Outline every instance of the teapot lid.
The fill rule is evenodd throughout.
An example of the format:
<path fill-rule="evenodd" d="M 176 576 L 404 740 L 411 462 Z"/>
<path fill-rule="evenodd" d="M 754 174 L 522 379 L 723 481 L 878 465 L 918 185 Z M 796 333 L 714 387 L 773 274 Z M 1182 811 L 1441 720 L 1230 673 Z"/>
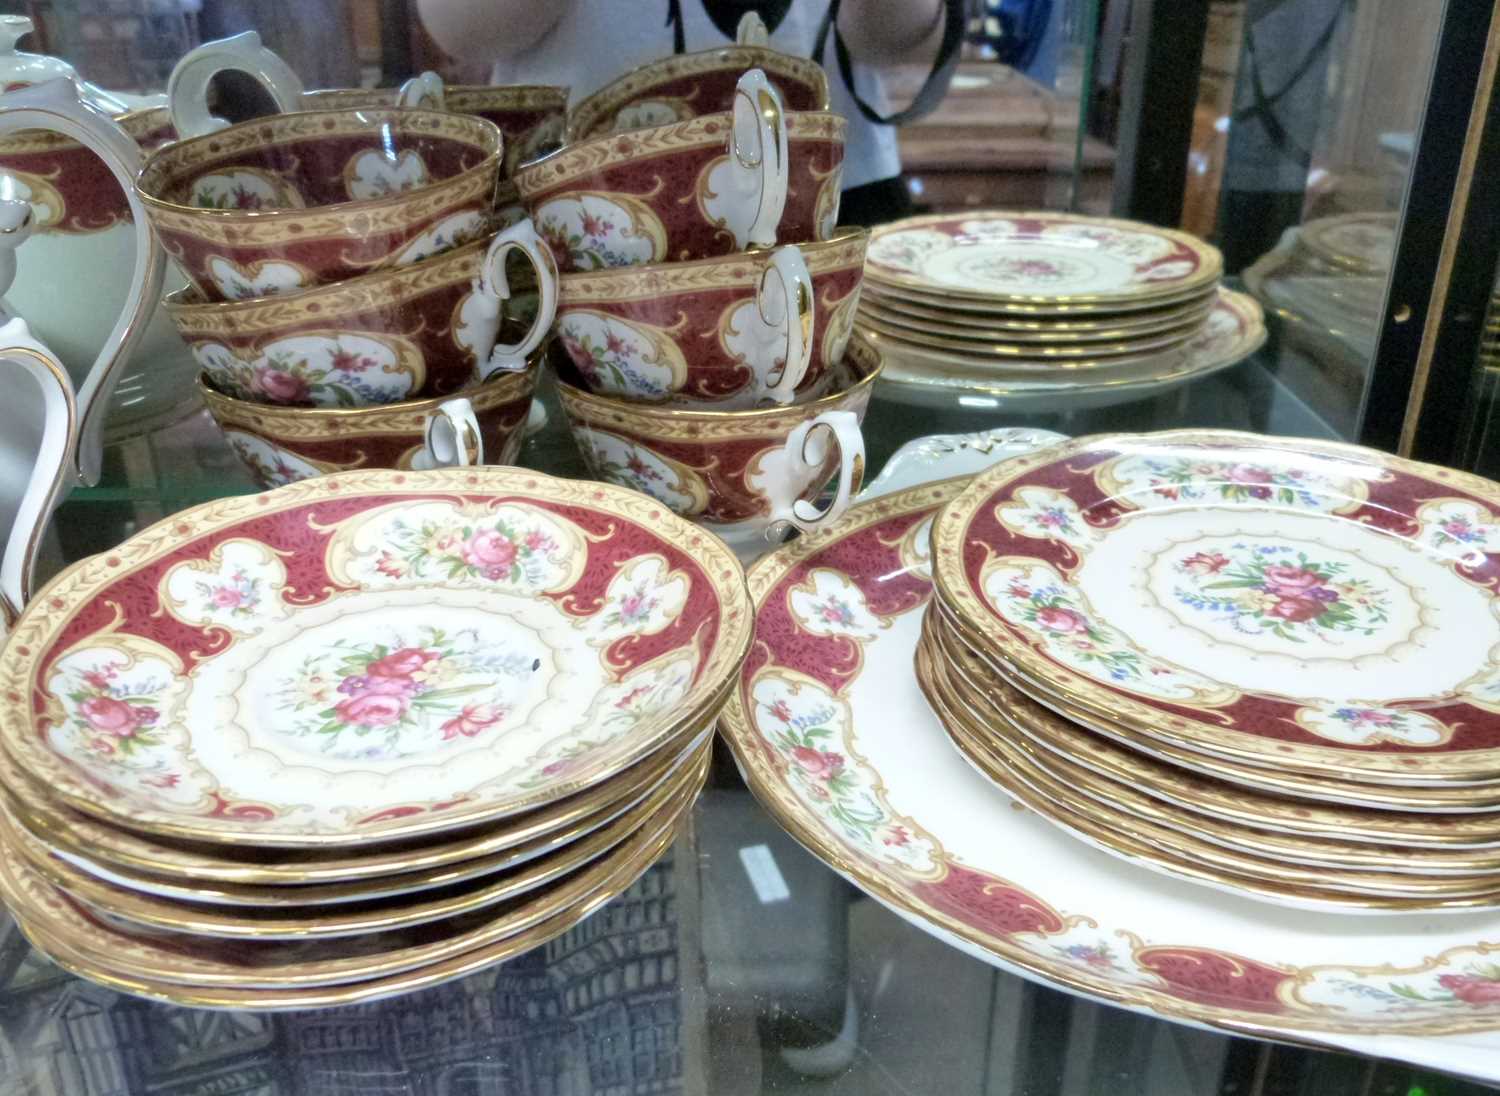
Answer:
<path fill-rule="evenodd" d="M 29 17 L 18 15 L 0 15 L 0 90 L 8 91 L 62 77 L 70 80 L 78 90 L 81 99 L 111 115 L 118 115 L 130 109 L 128 105 L 110 93 L 81 79 L 72 65 L 60 58 L 20 51 L 16 47 L 19 40 L 34 31 L 34 23 Z"/>

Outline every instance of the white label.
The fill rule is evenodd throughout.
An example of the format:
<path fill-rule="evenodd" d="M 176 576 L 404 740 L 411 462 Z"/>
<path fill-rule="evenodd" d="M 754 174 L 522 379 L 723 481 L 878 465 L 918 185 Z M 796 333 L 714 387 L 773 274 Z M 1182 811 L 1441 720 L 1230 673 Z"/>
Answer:
<path fill-rule="evenodd" d="M 789 899 L 790 891 L 769 847 L 762 844 L 739 849 L 739 857 L 761 904 L 768 904 Z"/>

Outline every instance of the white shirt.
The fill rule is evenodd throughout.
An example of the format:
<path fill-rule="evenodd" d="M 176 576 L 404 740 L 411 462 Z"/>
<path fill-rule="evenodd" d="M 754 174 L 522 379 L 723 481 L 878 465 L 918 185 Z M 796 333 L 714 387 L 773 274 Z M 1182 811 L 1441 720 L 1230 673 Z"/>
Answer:
<path fill-rule="evenodd" d="M 574 102 L 636 67 L 673 53 L 673 29 L 666 24 L 666 0 L 572 0 L 557 23 L 540 41 L 520 55 L 495 62 L 491 78 L 494 83 L 568 85 Z M 894 127 L 873 124 L 859 112 L 838 70 L 831 32 L 823 60 L 829 76 L 831 109 L 849 119 L 843 179 L 845 189 L 900 175 L 901 166 Z M 769 41 L 773 48 L 792 55 L 811 58 L 819 28 L 827 10 L 826 0 L 795 0 Z M 710 20 L 700 0 L 682 0 L 685 51 L 694 52 L 731 43 Z M 863 98 L 882 116 L 891 111 L 877 71 L 856 62 L 852 71 Z"/>

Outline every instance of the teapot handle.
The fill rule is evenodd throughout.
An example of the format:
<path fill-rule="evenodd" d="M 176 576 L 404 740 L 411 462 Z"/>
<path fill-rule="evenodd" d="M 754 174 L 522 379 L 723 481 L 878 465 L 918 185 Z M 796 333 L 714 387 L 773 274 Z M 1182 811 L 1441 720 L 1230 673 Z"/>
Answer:
<path fill-rule="evenodd" d="M 134 183 L 142 163 L 142 155 L 134 140 L 106 114 L 81 100 L 72 81 L 61 78 L 0 95 L 0 137 L 23 131 L 48 130 L 74 139 L 99 156 L 127 195 L 133 221 L 136 247 L 135 265 L 130 274 L 130 289 L 121 313 L 76 398 L 82 415 L 71 470 L 84 485 L 96 484 L 101 473 L 103 430 L 112 391 L 120 370 L 142 338 L 161 291 L 166 259 L 137 195 Z"/>
<path fill-rule="evenodd" d="M 252 77 L 266 89 L 282 114 L 300 110 L 303 88 L 301 80 L 285 61 L 262 43 L 258 32 L 251 30 L 200 45 L 183 56 L 174 68 L 168 80 L 168 103 L 173 124 L 179 139 L 197 137 L 223 128 L 229 123 L 208 113 L 208 94 L 211 81 L 219 73 L 226 70 L 240 71 Z"/>
<path fill-rule="evenodd" d="M 0 377 L 9 377 L 2 386 L 12 400 L 25 400 L 27 379 L 39 389 L 42 399 L 41 432 L 26 487 L 15 507 L 0 558 L 0 639 L 5 635 L 30 596 L 35 562 L 43 531 L 65 488 L 65 472 L 77 438 L 77 417 L 71 382 L 62 364 L 31 335 L 23 319 L 13 319 L 0 326 Z"/>

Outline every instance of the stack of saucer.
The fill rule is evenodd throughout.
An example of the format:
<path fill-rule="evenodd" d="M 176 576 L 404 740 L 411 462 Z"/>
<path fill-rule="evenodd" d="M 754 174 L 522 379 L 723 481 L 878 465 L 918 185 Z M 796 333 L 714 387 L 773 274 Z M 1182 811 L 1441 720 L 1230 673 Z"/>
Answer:
<path fill-rule="evenodd" d="M 1288 904 L 1353 911 L 1500 908 L 1500 617 L 1494 587 L 1500 571 L 1500 487 L 1489 481 L 1348 446 L 1209 431 L 1083 438 L 984 472 L 940 513 L 933 530 L 934 597 L 916 662 L 919 681 L 960 752 L 1007 793 L 1093 845 L 1166 873 Z"/>
<path fill-rule="evenodd" d="M 1133 222 L 1061 213 L 1012 213 L 995 211 L 920 216 L 882 227 L 872 233 L 858 322 L 888 357 L 887 379 L 914 388 L 982 391 L 1013 401 L 1046 401 L 1070 405 L 1117 390 L 1133 397 L 1153 388 L 1203 376 L 1245 357 L 1265 334 L 1255 302 L 1218 286 L 1223 262 L 1216 248 L 1181 232 Z"/>
<path fill-rule="evenodd" d="M 0 656 L 0 799 L 0 894 L 34 944 L 70 970 L 124 990 L 180 1003 L 244 1009 L 346 1004 L 446 980 L 552 938 L 624 888 L 668 846 L 705 777 L 711 728 L 749 643 L 751 621 L 741 568 L 725 546 L 636 493 L 512 468 L 338 474 L 190 509 L 65 572 L 24 613 Z"/>

